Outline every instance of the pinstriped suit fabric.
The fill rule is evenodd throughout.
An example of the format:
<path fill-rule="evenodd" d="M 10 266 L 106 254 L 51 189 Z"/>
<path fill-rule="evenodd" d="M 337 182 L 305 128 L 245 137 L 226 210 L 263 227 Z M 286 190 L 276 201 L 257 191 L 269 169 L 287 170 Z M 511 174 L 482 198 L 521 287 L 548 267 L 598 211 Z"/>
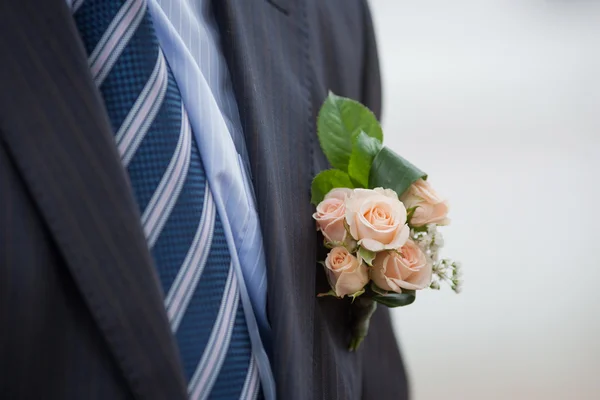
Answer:
<path fill-rule="evenodd" d="M 316 139 L 315 126 L 316 114 L 328 90 L 362 101 L 379 114 L 381 102 L 381 87 L 369 15 L 364 1 L 273 1 L 278 7 L 239 0 L 228 0 L 216 9 L 222 30 L 230 31 L 224 45 L 229 66 L 245 73 L 232 75 L 250 158 L 263 232 L 268 269 L 268 286 L 269 314 L 274 338 L 273 363 L 279 398 L 358 399 L 371 387 L 370 380 L 362 379 L 369 369 L 364 367 L 364 360 L 372 363 L 382 356 L 381 349 L 387 348 L 386 361 L 398 379 L 379 387 L 378 396 L 383 399 L 402 399 L 407 395 L 403 368 L 386 310 L 378 310 L 370 334 L 385 343 L 376 354 L 369 353 L 368 344 L 357 354 L 349 353 L 345 347 L 348 329 L 348 302 L 315 298 L 315 293 L 327 290 L 327 280 L 315 261 L 323 258 L 311 218 L 310 183 L 313 176 L 328 165 Z"/>
<path fill-rule="evenodd" d="M 145 239 L 106 119 L 87 66 L 63 0 L 22 0 L 18 2 L 0 2 L 0 52 L 12 55 L 3 62 L 0 78 L 0 187 L 4 212 L 0 212 L 0 230 L 8 242 L 0 243 L 0 286 L 19 289 L 0 292 L 0 321 L 15 328 L 0 332 L 0 387 L 15 398 L 107 398 L 184 399 L 185 386 L 149 254 L 144 250 Z M 273 365 L 279 399 L 404 399 L 408 393 L 387 310 L 377 310 L 362 351 L 351 355 L 344 349 L 348 306 L 344 302 L 314 299 L 314 294 L 326 285 L 325 275 L 315 265 L 319 245 L 310 216 L 309 187 L 312 175 L 327 165 L 315 139 L 314 116 L 328 89 L 361 100 L 378 111 L 381 96 L 370 21 L 362 0 L 272 0 L 225 0 L 213 2 L 238 104 L 251 166 L 267 256 L 269 308 L 269 317 L 273 330 Z M 22 260 L 30 263 L 28 285 L 21 282 Z M 37 356 L 35 364 L 22 358 L 24 347 Z M 77 347 L 68 349 L 64 338 L 79 338 Z M 15 222 L 15 214 L 28 216 Z"/>
<path fill-rule="evenodd" d="M 0 2 L 0 51 L 11 56 L 3 59 L 0 77 L 0 122 L 2 169 L 1 195 L 2 201 L 1 282 L 21 295 L 19 299 L 1 293 L 1 326 L 14 326 L 13 330 L 3 330 L 0 364 L 2 393 L 14 393 L 14 399 L 45 398 L 92 399 L 136 397 L 150 399 L 184 399 L 186 391 L 179 361 L 168 324 L 154 271 L 132 195 L 119 159 L 104 108 L 91 78 L 85 55 L 69 11 L 62 0 L 34 1 Z M 3 211 L 21 207 L 27 218 L 23 221 L 14 219 Z M 18 270 L 28 271 L 30 280 L 19 280 Z"/>
<path fill-rule="evenodd" d="M 49 393 L 60 399 L 124 399 L 132 396 L 124 379 L 81 296 L 50 233 L 44 223 L 30 192 L 25 186 L 10 154 L 0 145 L 0 191 L 1 195 L 0 220 L 0 262 L 2 274 L 0 281 L 0 318 L 3 328 L 0 334 L 0 397 L 7 399 L 24 399 L 43 398 Z M 37 376 L 44 376 L 44 384 L 40 386 Z M 73 382 L 86 382 L 86 385 L 69 385 Z"/>

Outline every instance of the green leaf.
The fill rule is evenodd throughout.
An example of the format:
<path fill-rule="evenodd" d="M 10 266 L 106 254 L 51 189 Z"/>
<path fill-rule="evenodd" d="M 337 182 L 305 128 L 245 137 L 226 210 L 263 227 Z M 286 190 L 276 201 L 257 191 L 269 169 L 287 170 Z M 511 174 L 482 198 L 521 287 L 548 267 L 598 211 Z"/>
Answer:
<path fill-rule="evenodd" d="M 426 232 L 428 229 L 427 225 L 423 225 L 418 227 L 411 226 L 411 229 L 415 231 L 416 232 Z M 408 219 L 407 217 L 407 221 L 409 221 Z M 412 219 L 412 216 L 411 217 Z"/>
<path fill-rule="evenodd" d="M 323 297 L 332 296 L 337 298 L 338 297 L 334 290 L 329 290 L 328 292 L 322 293 L 317 294 L 317 297 Z"/>
<path fill-rule="evenodd" d="M 416 294 L 414 290 L 405 290 L 401 293 L 391 292 L 386 292 L 386 294 L 380 294 L 373 290 L 375 294 L 372 297 L 374 301 L 392 308 L 397 307 L 406 306 L 412 304 L 416 298 Z"/>
<path fill-rule="evenodd" d="M 384 295 L 388 293 L 388 292 L 380 288 L 372 281 L 371 282 L 370 289 L 373 293 L 372 297 L 375 295 Z"/>
<path fill-rule="evenodd" d="M 342 171 L 334 169 L 331 169 L 320 172 L 313 180 L 311 187 L 311 200 L 312 204 L 317 205 L 323 200 L 326 194 L 334 188 L 355 188 L 348 174 Z"/>
<path fill-rule="evenodd" d="M 383 140 L 383 133 L 380 125 L 374 114 L 366 107 L 360 103 L 350 99 L 338 96 L 330 92 L 319 112 L 317 123 L 317 131 L 321 147 L 329 162 L 333 167 L 344 171 L 348 170 L 354 140 L 362 130 L 367 136 L 377 139 L 381 144 Z"/>
<path fill-rule="evenodd" d="M 355 299 L 365 293 L 365 289 L 364 288 L 352 294 L 348 295 L 348 296 L 352 298 L 352 303 L 354 303 Z"/>
<path fill-rule="evenodd" d="M 369 188 L 369 176 L 373 160 L 382 148 L 382 144 L 375 138 L 368 136 L 365 132 L 361 131 L 356 137 L 354 141 L 348 167 L 348 173 L 354 182 L 355 181 L 360 187 Z"/>
<path fill-rule="evenodd" d="M 375 188 L 380 187 L 392 189 L 400 196 L 410 187 L 410 185 L 419 179 L 426 179 L 427 175 L 422 171 L 387 147 L 384 147 L 375 157 L 372 164 L 369 179 L 369 188 Z"/>
<path fill-rule="evenodd" d="M 410 220 L 411 220 L 417 208 L 416 206 L 414 207 L 410 207 L 412 208 L 407 209 L 407 224 L 410 224 Z"/>
<path fill-rule="evenodd" d="M 372 266 L 372 263 L 376 256 L 376 253 L 368 250 L 362 247 L 359 247 L 358 254 L 369 266 Z"/>

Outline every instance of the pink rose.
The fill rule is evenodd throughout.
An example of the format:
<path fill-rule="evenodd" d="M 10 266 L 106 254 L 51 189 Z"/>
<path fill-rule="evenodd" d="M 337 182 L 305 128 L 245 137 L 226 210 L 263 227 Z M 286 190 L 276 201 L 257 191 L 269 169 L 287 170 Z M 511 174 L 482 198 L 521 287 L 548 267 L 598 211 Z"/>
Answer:
<path fill-rule="evenodd" d="M 410 226 L 421 226 L 432 223 L 439 225 L 446 225 L 450 222 L 447 217 L 448 211 L 448 203 L 439 196 L 427 181 L 420 179 L 411 185 L 407 191 L 402 195 L 401 199 L 407 209 L 417 207 L 410 221 Z"/>
<path fill-rule="evenodd" d="M 371 279 L 382 289 L 402 293 L 402 289 L 413 290 L 420 290 L 430 285 L 432 276 L 432 266 L 425 255 L 421 250 L 412 240 L 408 240 L 403 247 L 399 249 L 400 254 L 394 251 L 378 253 L 374 261 L 371 273 Z"/>
<path fill-rule="evenodd" d="M 317 221 L 318 229 L 321 230 L 325 238 L 330 242 L 344 242 L 347 233 L 344 224 L 345 210 L 346 212 L 345 202 L 347 197 L 352 193 L 352 189 L 340 188 L 335 188 L 330 191 L 322 202 L 317 206 L 316 211 L 312 217 Z"/>
<path fill-rule="evenodd" d="M 399 200 L 397 195 L 393 190 L 377 188 L 373 190 L 367 189 L 355 189 L 346 203 L 346 220 L 353 238 L 357 240 L 359 245 L 371 251 L 377 252 L 389 249 L 397 249 L 405 243 L 409 235 L 409 228 L 406 224 L 406 208 Z"/>
<path fill-rule="evenodd" d="M 368 272 L 366 264 L 354 256 L 344 247 L 335 247 L 329 253 L 325 261 L 327 276 L 330 284 L 338 297 L 342 297 L 353 294 L 361 290 L 368 283 L 369 279 Z"/>

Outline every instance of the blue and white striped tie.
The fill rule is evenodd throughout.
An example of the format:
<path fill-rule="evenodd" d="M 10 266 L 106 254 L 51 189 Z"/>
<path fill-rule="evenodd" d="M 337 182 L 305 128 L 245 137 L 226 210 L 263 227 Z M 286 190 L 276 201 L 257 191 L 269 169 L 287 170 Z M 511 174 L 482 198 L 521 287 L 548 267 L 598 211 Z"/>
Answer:
<path fill-rule="evenodd" d="M 252 350 L 235 274 L 219 214 L 216 209 L 197 146 L 178 88 L 157 40 L 145 0 L 74 0 L 72 7 L 75 20 L 88 55 L 92 76 L 102 95 L 113 129 L 118 150 L 129 175 L 134 194 L 140 210 L 143 227 L 166 295 L 165 306 L 179 347 L 191 399 L 253 399 L 260 395 L 260 381 Z"/>

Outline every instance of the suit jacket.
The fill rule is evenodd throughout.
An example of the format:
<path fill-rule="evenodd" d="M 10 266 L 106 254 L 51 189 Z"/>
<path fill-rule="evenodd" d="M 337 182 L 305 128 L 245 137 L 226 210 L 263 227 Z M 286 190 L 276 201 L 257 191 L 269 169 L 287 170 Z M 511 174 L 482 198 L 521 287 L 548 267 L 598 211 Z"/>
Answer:
<path fill-rule="evenodd" d="M 10 399 L 184 399 L 186 390 L 179 359 L 163 305 L 163 299 L 125 171 L 121 165 L 102 100 L 91 79 L 83 47 L 64 0 L 0 1 L 0 290 L 0 397 Z M 315 133 L 316 114 L 328 91 L 359 100 L 381 114 L 381 88 L 377 55 L 370 15 L 364 0 L 220 0 L 213 3 L 240 111 L 260 214 L 268 266 L 268 313 L 274 334 L 272 363 L 279 399 L 402 399 L 408 397 L 405 374 L 387 310 L 381 307 L 373 317 L 370 333 L 358 353 L 347 352 L 349 302 L 314 296 L 328 287 L 324 274 L 315 261 L 324 256 L 311 218 L 310 185 L 312 177 L 327 166 Z"/>

